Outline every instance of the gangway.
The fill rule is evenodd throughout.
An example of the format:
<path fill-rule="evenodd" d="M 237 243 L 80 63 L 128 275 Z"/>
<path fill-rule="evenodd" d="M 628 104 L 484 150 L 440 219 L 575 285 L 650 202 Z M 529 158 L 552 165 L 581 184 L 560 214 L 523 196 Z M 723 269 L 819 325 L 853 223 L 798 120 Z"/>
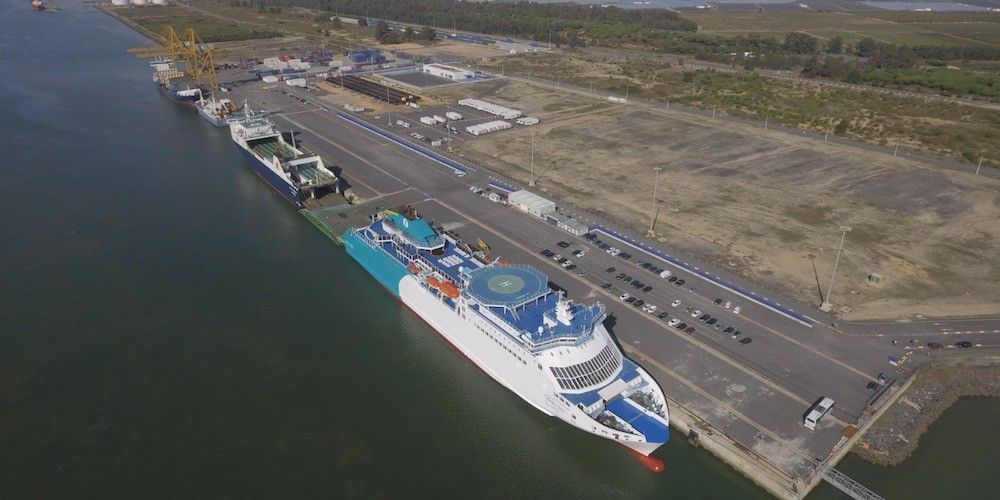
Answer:
<path fill-rule="evenodd" d="M 881 496 L 873 492 L 853 479 L 831 467 L 827 467 L 823 474 L 823 479 L 844 493 L 857 500 L 885 500 Z"/>

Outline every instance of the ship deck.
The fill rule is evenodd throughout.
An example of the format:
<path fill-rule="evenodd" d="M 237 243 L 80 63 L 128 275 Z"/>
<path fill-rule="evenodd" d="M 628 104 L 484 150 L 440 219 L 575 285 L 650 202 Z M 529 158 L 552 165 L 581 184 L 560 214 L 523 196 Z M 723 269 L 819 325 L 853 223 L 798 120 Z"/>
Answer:
<path fill-rule="evenodd" d="M 259 156 L 263 158 L 269 158 L 276 156 L 283 161 L 294 159 L 296 155 L 292 149 L 285 144 L 279 141 L 277 137 L 266 137 L 268 138 L 252 140 L 248 142 L 249 147 Z"/>

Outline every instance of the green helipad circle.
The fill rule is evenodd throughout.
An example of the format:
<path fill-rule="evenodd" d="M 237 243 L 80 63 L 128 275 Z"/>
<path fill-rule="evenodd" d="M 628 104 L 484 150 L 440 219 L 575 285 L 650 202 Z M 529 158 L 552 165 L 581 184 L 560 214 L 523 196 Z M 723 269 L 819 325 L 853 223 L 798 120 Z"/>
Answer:
<path fill-rule="evenodd" d="M 512 274 L 500 274 L 498 275 L 492 276 L 488 279 L 487 284 L 490 290 L 499 294 L 508 295 L 516 294 L 525 288 L 524 280 L 519 277 Z"/>

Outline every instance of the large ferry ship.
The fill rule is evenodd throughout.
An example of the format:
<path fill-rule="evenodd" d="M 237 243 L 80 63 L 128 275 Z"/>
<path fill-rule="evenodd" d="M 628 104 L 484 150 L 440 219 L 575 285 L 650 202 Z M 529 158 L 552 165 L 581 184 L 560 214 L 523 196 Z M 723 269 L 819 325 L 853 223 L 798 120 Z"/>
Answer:
<path fill-rule="evenodd" d="M 572 302 L 562 293 L 549 288 L 547 275 L 529 266 L 506 264 L 499 260 L 490 261 L 446 232 L 439 232 L 409 209 L 401 212 L 384 211 L 374 215 L 368 226 L 347 229 L 341 237 L 349 255 L 482 370 L 543 413 L 557 417 L 582 430 L 617 442 L 647 456 L 669 440 L 667 403 L 660 387 L 646 371 L 625 357 L 604 326 L 605 308 L 599 303 L 587 306 Z"/>
<path fill-rule="evenodd" d="M 317 198 L 328 192 L 339 192 L 339 181 L 336 175 L 326 167 L 320 156 L 305 156 L 303 152 L 285 141 L 281 133 L 275 130 L 272 124 L 263 114 L 246 110 L 229 119 L 231 138 L 259 175 L 279 193 L 298 207 L 305 208 L 307 200 Z"/>

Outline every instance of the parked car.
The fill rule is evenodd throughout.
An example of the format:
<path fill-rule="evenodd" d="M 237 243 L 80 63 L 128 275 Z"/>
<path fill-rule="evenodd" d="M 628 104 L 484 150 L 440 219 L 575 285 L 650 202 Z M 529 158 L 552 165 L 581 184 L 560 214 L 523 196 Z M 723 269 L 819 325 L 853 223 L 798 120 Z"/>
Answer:
<path fill-rule="evenodd" d="M 680 322 L 680 320 L 676 318 L 672 318 L 668 323 L 669 326 L 675 326 L 679 324 Z"/>
<path fill-rule="evenodd" d="M 666 312 L 659 312 L 661 313 L 657 314 L 657 318 L 663 320 L 669 317 L 669 314 Z"/>
<path fill-rule="evenodd" d="M 670 283 L 676 282 L 678 278 L 675 276 L 670 276 L 672 277 L 668 278 L 668 282 L 672 282 Z"/>
<path fill-rule="evenodd" d="M 732 302 L 730 301 L 726 301 L 724 305 L 725 310 L 726 309 L 730 309 L 732 305 Z"/>
<path fill-rule="evenodd" d="M 627 275 L 624 273 L 620 273 L 615 277 L 620 280 L 624 279 Z"/>
<path fill-rule="evenodd" d="M 566 266 L 565 265 L 566 269 L 571 271 L 577 268 L 578 267 L 574 264 L 569 264 L 571 265 Z"/>
<path fill-rule="evenodd" d="M 689 334 L 694 332 L 696 330 L 692 327 L 689 327 L 683 331 L 686 331 L 684 332 Z"/>
<path fill-rule="evenodd" d="M 676 299 L 671 304 L 672 307 L 676 307 L 680 305 L 682 300 Z"/>
<path fill-rule="evenodd" d="M 736 314 L 740 314 L 741 310 L 741 306 L 738 306 L 738 305 L 733 308 L 732 312 Z"/>
<path fill-rule="evenodd" d="M 619 298 L 624 301 L 630 298 L 630 294 L 626 293 L 622 293 Z"/>
<path fill-rule="evenodd" d="M 703 313 L 699 310 L 696 309 L 691 312 L 691 317 L 696 318 L 698 317 Z"/>
<path fill-rule="evenodd" d="M 711 319 L 711 316 L 708 314 L 702 314 L 698 319 L 703 322 L 709 319 Z"/>
<path fill-rule="evenodd" d="M 641 299 L 637 299 L 633 304 L 633 306 L 637 307 L 641 307 L 644 303 L 645 302 Z"/>
<path fill-rule="evenodd" d="M 748 344 L 752 342 L 752 338 L 749 337 L 745 337 L 739 340 L 739 343 L 744 345 Z"/>
<path fill-rule="evenodd" d="M 561 241 L 556 244 L 561 248 L 566 248 L 570 246 L 570 244 L 564 241 Z"/>
<path fill-rule="evenodd" d="M 960 341 L 953 344 L 958 348 L 969 348 L 973 346 L 973 343 L 969 341 Z"/>
<path fill-rule="evenodd" d="M 866 386 L 867 389 L 871 391 L 875 391 L 879 386 L 880 385 L 876 382 L 872 381 L 873 382 L 869 382 Z"/>
<path fill-rule="evenodd" d="M 643 289 L 644 292 L 649 292 L 653 290 L 654 289 L 650 286 L 647 286 L 643 287 Z"/>
<path fill-rule="evenodd" d="M 733 332 L 735 330 L 734 328 L 730 326 L 731 327 L 726 327 L 723 331 L 723 333 L 729 334 Z"/>
<path fill-rule="evenodd" d="M 926 344 L 929 349 L 940 349 L 944 346 L 943 345 L 937 342 L 929 342 Z"/>
<path fill-rule="evenodd" d="M 653 313 L 657 310 L 657 306 L 652 304 L 650 304 L 649 306 L 648 304 L 647 311 L 649 313 Z"/>
<path fill-rule="evenodd" d="M 736 330 L 731 334 L 731 338 L 736 339 L 738 338 L 742 335 L 741 331 L 737 330 Z"/>
<path fill-rule="evenodd" d="M 625 301 L 626 303 L 633 304 L 637 301 L 636 300 L 635 298 L 630 296 L 631 297 L 626 298 Z"/>
<path fill-rule="evenodd" d="M 716 318 L 710 318 L 706 320 L 706 324 L 711 325 L 712 325 L 718 322 Z"/>
<path fill-rule="evenodd" d="M 722 303 L 723 299 L 721 298 L 717 298 L 712 302 L 717 305 L 718 305 Z"/>
<path fill-rule="evenodd" d="M 605 283 L 601 285 L 602 290 L 603 289 L 608 289 L 612 288 L 612 284 L 610 283 Z"/>
<path fill-rule="evenodd" d="M 680 286 L 684 284 L 685 282 L 685 280 L 683 279 L 679 279 L 673 284 Z"/>
<path fill-rule="evenodd" d="M 616 269 L 613 267 L 608 267 L 605 272 L 607 273 L 611 273 L 615 272 Z"/>
<path fill-rule="evenodd" d="M 678 325 L 676 325 L 676 328 L 680 330 L 685 330 L 683 329 L 687 328 L 687 324 L 682 322 Z M 694 331 L 693 327 L 689 329 L 692 331 Z"/>

